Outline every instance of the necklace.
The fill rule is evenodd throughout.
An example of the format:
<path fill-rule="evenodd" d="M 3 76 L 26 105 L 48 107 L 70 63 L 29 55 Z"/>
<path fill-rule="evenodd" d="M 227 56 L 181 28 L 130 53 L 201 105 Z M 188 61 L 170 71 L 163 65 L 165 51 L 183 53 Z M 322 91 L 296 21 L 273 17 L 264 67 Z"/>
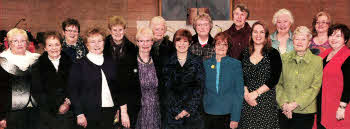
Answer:
<path fill-rule="evenodd" d="M 149 58 L 147 62 L 143 61 L 139 54 L 137 56 L 140 61 L 145 64 L 150 64 L 151 62 L 151 55 Z"/>

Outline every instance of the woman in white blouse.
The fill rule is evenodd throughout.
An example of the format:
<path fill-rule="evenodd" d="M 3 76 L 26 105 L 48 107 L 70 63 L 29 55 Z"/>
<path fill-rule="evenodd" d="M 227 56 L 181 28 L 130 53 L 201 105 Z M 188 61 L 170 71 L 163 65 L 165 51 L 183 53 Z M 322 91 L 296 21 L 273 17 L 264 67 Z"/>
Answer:
<path fill-rule="evenodd" d="M 79 60 L 74 64 L 72 66 L 69 78 L 68 85 L 74 114 L 77 118 L 77 122 L 78 127 L 82 128 L 93 129 L 105 129 L 113 127 L 113 123 L 114 117 L 116 113 L 117 104 L 115 88 L 116 80 L 116 65 L 112 59 L 108 57 L 103 56 L 104 42 L 104 34 L 101 29 L 97 28 L 92 28 L 87 31 L 85 41 L 87 47 L 89 52 L 86 56 Z"/>

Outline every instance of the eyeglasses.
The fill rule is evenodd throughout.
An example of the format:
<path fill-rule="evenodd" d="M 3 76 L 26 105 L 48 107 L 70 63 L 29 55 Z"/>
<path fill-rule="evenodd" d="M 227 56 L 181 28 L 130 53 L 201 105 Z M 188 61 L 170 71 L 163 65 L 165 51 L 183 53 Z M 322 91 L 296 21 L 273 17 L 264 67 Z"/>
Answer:
<path fill-rule="evenodd" d="M 228 47 L 228 44 L 226 43 L 217 43 L 216 46 L 219 47 L 223 46 L 224 47 Z"/>
<path fill-rule="evenodd" d="M 65 30 L 66 32 L 73 33 L 78 33 L 78 31 L 76 30 Z"/>
<path fill-rule="evenodd" d="M 153 41 L 154 40 L 137 40 L 137 42 L 142 43 L 149 43 Z"/>
<path fill-rule="evenodd" d="M 317 20 L 316 25 L 325 24 L 331 24 L 328 22 L 324 21 L 320 22 L 318 21 Z"/>
<path fill-rule="evenodd" d="M 210 25 L 207 23 L 205 24 L 198 24 L 195 26 L 200 27 L 208 27 Z"/>
<path fill-rule="evenodd" d="M 18 44 L 23 44 L 27 43 L 27 40 L 19 40 L 21 41 L 17 40 L 12 40 L 11 43 Z"/>

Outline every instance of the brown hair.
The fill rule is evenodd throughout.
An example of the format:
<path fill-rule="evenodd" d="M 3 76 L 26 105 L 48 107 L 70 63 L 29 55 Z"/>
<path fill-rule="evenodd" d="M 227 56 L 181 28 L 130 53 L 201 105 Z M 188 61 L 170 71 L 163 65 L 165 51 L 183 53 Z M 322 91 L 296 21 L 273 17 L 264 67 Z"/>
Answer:
<path fill-rule="evenodd" d="M 92 27 L 87 30 L 83 39 L 85 44 L 87 43 L 87 39 L 92 36 L 97 35 L 101 35 L 103 39 L 106 35 L 105 32 L 102 28 L 101 28 L 97 26 L 93 26 L 95 27 Z"/>
<path fill-rule="evenodd" d="M 237 4 L 239 5 L 236 5 L 232 11 L 236 10 L 238 7 L 240 10 L 240 11 L 248 13 L 247 14 L 246 20 L 247 19 L 248 19 L 250 14 L 249 10 L 246 5 L 242 4 Z"/>
<path fill-rule="evenodd" d="M 217 41 L 221 40 L 222 41 L 226 41 L 228 44 L 228 49 L 227 54 L 229 54 L 229 50 L 231 49 L 232 45 L 230 42 L 231 40 L 231 36 L 228 34 L 224 32 L 219 32 L 219 34 L 218 32 L 214 38 L 214 44 L 216 47 Z"/>
<path fill-rule="evenodd" d="M 182 39 L 187 39 L 191 45 L 192 43 L 192 35 L 190 31 L 186 29 L 180 29 L 176 31 L 173 37 L 173 41 L 175 45 L 176 41 L 180 41 Z"/>
<path fill-rule="evenodd" d="M 254 43 L 252 35 L 254 30 L 254 27 L 258 25 L 260 25 L 264 28 L 265 34 L 265 41 L 264 46 L 261 52 L 261 54 L 262 54 L 270 50 L 272 46 L 271 43 L 271 41 L 269 37 L 269 31 L 266 25 L 261 21 L 259 21 L 255 22 L 252 26 L 252 28 L 250 38 L 248 49 L 249 49 L 249 54 L 251 54 L 255 51 L 254 48 Z"/>
<path fill-rule="evenodd" d="M 66 27 L 74 26 L 78 28 L 78 32 L 80 33 L 80 25 L 78 21 L 78 20 L 71 18 L 67 18 L 62 24 L 62 30 L 66 31 Z"/>
<path fill-rule="evenodd" d="M 312 30 L 313 36 L 316 36 L 317 34 L 316 27 L 315 29 L 316 23 L 317 21 L 320 16 L 326 16 L 327 17 L 329 28 L 332 23 L 332 20 L 330 14 L 324 11 L 320 11 L 322 12 L 318 12 L 313 18 L 312 25 Z"/>
<path fill-rule="evenodd" d="M 121 16 L 111 16 L 113 17 L 109 18 L 108 23 L 108 28 L 111 30 L 112 27 L 118 25 L 119 25 L 123 26 L 124 30 L 126 27 L 126 23 L 125 19 Z"/>
<path fill-rule="evenodd" d="M 60 34 L 55 31 L 49 31 L 44 33 L 44 38 L 43 43 L 45 47 L 46 45 L 47 38 L 48 39 L 57 39 L 62 46 L 61 40 L 60 42 L 61 37 Z"/>

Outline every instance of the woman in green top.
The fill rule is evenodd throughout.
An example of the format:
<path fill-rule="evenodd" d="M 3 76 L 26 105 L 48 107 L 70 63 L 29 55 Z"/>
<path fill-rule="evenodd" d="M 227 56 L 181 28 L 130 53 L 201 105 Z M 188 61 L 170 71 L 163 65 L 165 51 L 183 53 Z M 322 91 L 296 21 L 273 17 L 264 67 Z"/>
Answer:
<path fill-rule="evenodd" d="M 282 73 L 279 82 L 276 87 L 276 96 L 279 108 L 281 109 L 279 114 L 280 126 L 283 129 L 311 129 L 313 125 L 314 119 L 314 115 L 316 112 L 316 97 L 318 93 L 321 86 L 322 80 L 322 72 L 323 68 L 322 64 L 322 60 L 319 56 L 313 55 L 309 49 L 310 42 L 312 37 L 310 30 L 304 26 L 300 26 L 294 31 L 293 38 L 294 50 L 288 53 L 282 55 Z"/>

